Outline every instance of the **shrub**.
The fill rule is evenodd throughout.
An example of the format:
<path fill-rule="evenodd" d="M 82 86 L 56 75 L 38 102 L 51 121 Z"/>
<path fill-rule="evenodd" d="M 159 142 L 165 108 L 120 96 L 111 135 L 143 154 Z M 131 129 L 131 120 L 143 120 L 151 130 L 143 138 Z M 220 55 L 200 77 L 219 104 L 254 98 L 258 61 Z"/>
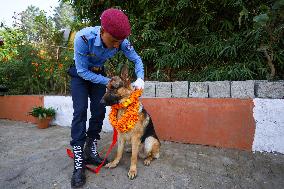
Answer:
<path fill-rule="evenodd" d="M 40 119 L 46 118 L 49 117 L 54 117 L 56 113 L 55 109 L 51 107 L 49 108 L 45 108 L 41 106 L 35 106 L 37 107 L 33 107 L 31 111 L 27 113 L 30 113 L 28 114 L 34 117 L 36 117 Z"/>

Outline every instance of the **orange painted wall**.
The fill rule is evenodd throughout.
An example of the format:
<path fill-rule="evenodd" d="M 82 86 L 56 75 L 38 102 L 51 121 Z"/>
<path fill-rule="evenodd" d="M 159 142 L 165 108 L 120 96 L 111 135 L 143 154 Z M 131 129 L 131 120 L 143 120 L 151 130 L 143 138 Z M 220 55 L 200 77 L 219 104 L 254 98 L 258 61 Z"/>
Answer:
<path fill-rule="evenodd" d="M 166 140 L 187 143 L 208 145 L 220 147 L 233 148 L 247 150 L 251 150 L 254 136 L 255 126 L 253 115 L 253 103 L 252 99 L 248 100 L 238 99 L 223 99 L 183 98 L 143 98 L 142 102 L 145 108 L 152 117 L 156 130 L 157 134 L 161 139 Z"/>
<path fill-rule="evenodd" d="M 251 150 L 254 136 L 255 126 L 255 122 L 253 116 L 253 100 L 251 99 L 246 100 L 244 99 L 190 98 L 142 98 L 142 102 L 145 108 L 152 117 L 156 131 L 160 139 L 185 143 L 198 144 L 247 150 Z M 27 116 L 27 112 L 35 105 L 44 105 L 44 96 L 0 96 L 0 118 L 36 123 L 36 119 L 31 116 Z"/>
<path fill-rule="evenodd" d="M 34 106 L 44 105 L 44 96 L 0 96 L 0 118 L 20 121 L 24 121 L 29 122 L 36 123 L 36 119 L 34 117 L 27 115 L 27 111 L 28 113 L 32 108 Z"/>

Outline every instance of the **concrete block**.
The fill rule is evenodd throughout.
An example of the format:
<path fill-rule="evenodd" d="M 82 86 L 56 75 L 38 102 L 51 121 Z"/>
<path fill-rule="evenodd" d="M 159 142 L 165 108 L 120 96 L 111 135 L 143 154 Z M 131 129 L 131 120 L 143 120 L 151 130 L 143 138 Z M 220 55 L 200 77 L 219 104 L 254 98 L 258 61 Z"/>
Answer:
<path fill-rule="evenodd" d="M 256 97 L 261 98 L 265 98 L 280 99 L 284 98 L 284 82 L 282 81 L 269 82 L 267 81 L 257 81 L 256 84 Z"/>
<path fill-rule="evenodd" d="M 188 97 L 197 98 L 208 98 L 208 83 L 206 82 L 190 82 L 189 93 Z"/>
<path fill-rule="evenodd" d="M 156 88 L 155 84 L 159 82 L 156 81 L 145 81 L 144 88 L 142 96 L 144 99 L 144 97 L 148 98 L 146 97 L 152 98 L 156 96 Z"/>
<path fill-rule="evenodd" d="M 177 82 L 172 82 L 172 97 L 177 98 L 187 98 L 188 96 L 188 81 L 175 81 Z"/>
<path fill-rule="evenodd" d="M 156 84 L 156 97 L 171 98 L 172 94 L 171 96 L 171 82 L 159 82 L 157 83 Z"/>
<path fill-rule="evenodd" d="M 253 80 L 249 80 L 247 81 L 232 81 L 231 84 L 231 97 L 233 98 L 237 98 L 244 99 L 253 98 L 255 97 L 254 92 L 254 87 L 255 81 Z"/>
<path fill-rule="evenodd" d="M 212 82 L 207 82 L 209 86 L 209 98 L 229 98 L 231 97 L 230 90 L 230 81 L 216 81 Z"/>

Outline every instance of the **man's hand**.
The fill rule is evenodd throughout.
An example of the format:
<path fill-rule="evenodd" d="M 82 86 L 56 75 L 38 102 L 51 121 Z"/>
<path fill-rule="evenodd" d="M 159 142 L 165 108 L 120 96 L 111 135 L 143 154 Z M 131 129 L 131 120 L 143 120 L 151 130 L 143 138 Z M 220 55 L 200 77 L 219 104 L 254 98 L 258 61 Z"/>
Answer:
<path fill-rule="evenodd" d="M 133 87 L 136 89 L 144 89 L 144 81 L 140 78 L 139 78 L 133 83 Z"/>

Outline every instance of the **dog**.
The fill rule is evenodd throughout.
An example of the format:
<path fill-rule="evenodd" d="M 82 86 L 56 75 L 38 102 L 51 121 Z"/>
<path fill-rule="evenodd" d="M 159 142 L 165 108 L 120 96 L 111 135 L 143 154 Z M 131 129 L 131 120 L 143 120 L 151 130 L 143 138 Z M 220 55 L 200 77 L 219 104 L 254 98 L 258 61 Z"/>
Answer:
<path fill-rule="evenodd" d="M 143 107 L 141 102 L 139 102 L 138 120 L 134 127 L 129 131 L 121 133 L 118 129 L 118 142 L 117 153 L 115 159 L 109 163 L 104 166 L 107 168 L 115 168 L 118 164 L 122 157 L 123 152 L 126 141 L 131 143 L 131 163 L 130 168 L 128 172 L 128 178 L 132 180 L 137 176 L 137 162 L 138 156 L 144 158 L 144 165 L 149 166 L 152 160 L 159 158 L 160 154 L 160 148 L 161 144 L 155 132 L 154 127 L 152 120 L 150 116 Z M 107 86 L 107 90 L 102 99 L 102 101 L 106 106 L 110 106 L 116 104 L 121 103 L 128 99 L 133 91 L 136 90 L 132 87 L 128 73 L 128 68 L 125 64 L 121 71 L 120 76 L 113 76 Z M 117 118 L 118 120 L 125 112 L 126 108 L 118 109 Z"/>

